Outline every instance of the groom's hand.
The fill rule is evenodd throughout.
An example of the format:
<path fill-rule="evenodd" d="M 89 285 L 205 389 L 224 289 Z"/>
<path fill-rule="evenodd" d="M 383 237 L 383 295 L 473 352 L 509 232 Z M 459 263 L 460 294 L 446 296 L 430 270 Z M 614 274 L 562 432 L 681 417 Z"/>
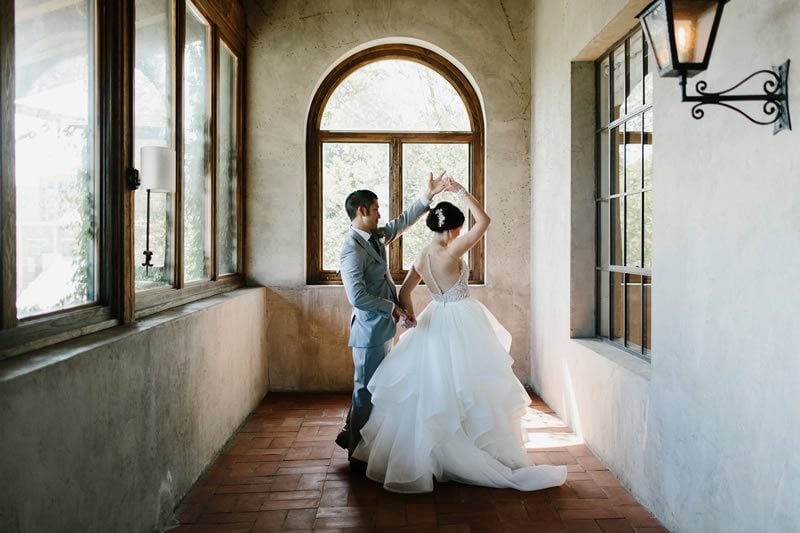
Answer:
<path fill-rule="evenodd" d="M 392 320 L 396 323 L 401 320 L 406 321 L 408 318 L 408 313 L 402 308 L 395 304 L 392 314 Z"/>
<path fill-rule="evenodd" d="M 438 178 L 434 179 L 432 172 L 429 172 L 428 183 L 427 191 L 424 196 L 429 201 L 431 201 L 435 195 L 445 190 L 449 183 L 445 177 L 446 171 L 442 171 Z"/>
<path fill-rule="evenodd" d="M 415 316 L 414 316 L 410 314 L 403 322 L 401 325 L 408 330 L 417 326 L 417 322 Z"/>

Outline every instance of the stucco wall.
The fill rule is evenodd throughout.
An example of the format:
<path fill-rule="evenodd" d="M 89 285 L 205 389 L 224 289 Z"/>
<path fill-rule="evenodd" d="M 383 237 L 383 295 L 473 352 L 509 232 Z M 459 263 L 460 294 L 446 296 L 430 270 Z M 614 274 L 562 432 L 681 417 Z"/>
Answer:
<path fill-rule="evenodd" d="M 771 127 L 756 126 L 729 110 L 710 108 L 701 122 L 690 118 L 690 105 L 680 103 L 677 79 L 654 80 L 654 225 L 652 317 L 653 361 L 649 366 L 604 345 L 570 339 L 571 241 L 593 217 L 571 216 L 571 62 L 627 4 L 619 0 L 535 0 L 532 27 L 532 356 L 532 380 L 536 389 L 586 440 L 589 446 L 669 529 L 679 531 L 794 531 L 800 529 L 800 509 L 795 503 L 800 487 L 799 433 L 800 405 L 789 392 L 800 380 L 800 366 L 795 356 L 800 338 L 797 315 L 800 290 L 794 276 L 800 268 L 800 197 L 798 132 L 785 132 L 773 137 Z M 709 71 L 695 79 L 707 79 L 710 90 L 724 90 L 752 72 L 800 55 L 800 10 L 794 0 L 775 0 L 760 2 L 730 2 L 725 9 Z M 800 93 L 794 63 L 790 77 L 790 104 L 797 110 Z"/>
<path fill-rule="evenodd" d="M 477 2 L 472 0 L 377 2 L 366 0 L 323 0 L 313 1 L 245 1 L 250 34 L 248 88 L 248 271 L 255 281 L 270 287 L 268 334 L 283 341 L 269 346 L 271 390 L 348 390 L 352 385 L 352 361 L 346 338 L 350 312 L 343 288 L 306 286 L 306 222 L 303 208 L 306 202 L 305 127 L 310 102 L 319 83 L 331 67 L 356 50 L 378 42 L 410 42 L 427 46 L 457 61 L 474 80 L 483 99 L 486 122 L 486 206 L 494 221 L 487 238 L 487 286 L 474 288 L 472 293 L 485 303 L 513 335 L 512 353 L 517 374 L 527 383 L 529 374 L 529 280 L 527 275 L 530 226 L 529 137 L 530 71 L 528 32 L 530 5 L 528 1 Z M 417 290 L 418 307 L 426 300 L 424 287 Z"/>
<path fill-rule="evenodd" d="M 158 525 L 170 525 L 173 509 L 210 461 L 268 390 L 265 354 L 265 288 L 251 288 L 215 297 L 140 321 L 134 326 L 116 328 L 3 362 L 0 366 L 0 526 L 3 531 L 151 531 Z"/>

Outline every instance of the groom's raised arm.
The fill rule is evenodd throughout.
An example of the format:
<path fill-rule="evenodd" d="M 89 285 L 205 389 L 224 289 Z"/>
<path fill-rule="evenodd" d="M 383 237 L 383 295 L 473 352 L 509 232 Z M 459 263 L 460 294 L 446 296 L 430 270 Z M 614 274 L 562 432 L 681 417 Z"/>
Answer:
<path fill-rule="evenodd" d="M 383 227 L 386 244 L 391 242 L 401 235 L 405 230 L 416 222 L 422 214 L 426 212 L 431 201 L 423 198 L 418 200 L 408 208 L 401 213 L 398 217 L 390 221 Z"/>
<path fill-rule="evenodd" d="M 391 318 L 394 308 L 394 303 L 390 300 L 372 295 L 366 289 L 366 285 L 364 281 L 363 265 L 357 251 L 353 249 L 347 249 L 342 254 L 340 258 L 340 265 L 342 280 L 346 291 L 347 297 L 353 307 L 363 311 L 375 312 Z"/>
<path fill-rule="evenodd" d="M 443 191 L 450 184 L 450 178 L 444 178 L 446 173 L 444 170 L 435 180 L 431 171 L 427 181 L 427 189 L 423 196 L 397 217 L 386 224 L 382 229 L 385 240 L 387 244 L 398 237 L 410 226 L 416 222 L 429 206 L 434 196 Z"/>

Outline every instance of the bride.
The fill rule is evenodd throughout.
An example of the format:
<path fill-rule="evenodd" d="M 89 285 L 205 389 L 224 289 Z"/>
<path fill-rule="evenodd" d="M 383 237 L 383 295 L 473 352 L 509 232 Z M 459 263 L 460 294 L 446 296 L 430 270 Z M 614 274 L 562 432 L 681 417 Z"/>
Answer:
<path fill-rule="evenodd" d="M 528 395 L 511 370 L 512 360 L 508 352 L 511 336 L 482 304 L 470 297 L 467 283 L 468 268 L 462 257 L 479 241 L 489 226 L 490 218 L 463 186 L 448 177 L 448 189 L 464 199 L 476 223 L 462 236 L 465 215 L 459 208 L 448 202 L 441 202 L 429 211 L 426 222 L 433 233 L 432 241 L 422 251 L 407 275 L 399 294 L 400 306 L 409 312 L 405 327 L 415 327 L 403 334 L 369 382 L 373 408 L 369 420 L 361 431 L 362 439 L 353 453 L 354 458 L 367 462 L 366 476 L 393 492 L 414 493 L 433 491 L 433 477 L 441 482 L 451 480 L 469 484 L 531 491 L 564 484 L 567 475 L 566 466 L 530 465 L 525 451 L 521 421 L 530 402 Z M 428 288 L 434 301 L 415 319 L 410 294 L 421 280 Z"/>

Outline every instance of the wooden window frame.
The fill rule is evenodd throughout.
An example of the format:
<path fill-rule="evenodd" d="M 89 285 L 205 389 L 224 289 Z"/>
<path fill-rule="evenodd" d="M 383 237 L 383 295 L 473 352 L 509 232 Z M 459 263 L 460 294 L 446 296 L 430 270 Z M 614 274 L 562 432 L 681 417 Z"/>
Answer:
<path fill-rule="evenodd" d="M 244 284 L 245 241 L 244 150 L 244 123 L 246 44 L 244 33 L 236 31 L 236 24 L 244 24 L 244 12 L 230 11 L 212 0 L 175 0 L 173 4 L 175 27 L 175 53 L 173 69 L 175 92 L 175 144 L 177 165 L 173 223 L 174 239 L 173 281 L 172 286 L 147 289 L 136 292 L 135 318 L 141 318 L 169 308 L 240 287 Z M 209 279 L 184 282 L 183 240 L 184 236 L 183 217 L 183 53 L 185 43 L 186 10 L 189 4 L 201 15 L 210 26 L 211 62 L 211 83 L 210 98 L 212 109 L 209 132 L 210 144 L 210 203 L 212 211 L 210 227 L 211 241 Z M 220 43 L 224 43 L 237 59 L 237 186 L 237 273 L 219 276 L 218 271 L 217 238 L 216 234 L 217 214 L 217 172 L 218 138 L 217 132 L 219 53 Z"/>
<path fill-rule="evenodd" d="M 194 0 L 193 4 L 212 25 L 212 92 L 216 89 L 218 43 L 222 40 L 238 59 L 237 108 L 237 217 L 238 229 L 237 273 L 218 277 L 216 257 L 212 249 L 211 280 L 182 285 L 182 276 L 175 276 L 176 287 L 139 293 L 135 291 L 134 269 L 134 232 L 133 191 L 127 188 L 126 179 L 133 165 L 133 103 L 135 35 L 135 0 L 95 1 L 96 131 L 98 248 L 96 301 L 75 307 L 18 319 L 16 308 L 16 217 L 14 129 L 15 69 L 15 0 L 0 0 L 0 122 L 0 360 L 125 323 L 156 312 L 237 288 L 244 283 L 245 273 L 245 137 L 244 108 L 245 104 L 246 26 L 243 9 L 239 1 L 221 3 L 210 0 Z M 173 0 L 176 29 L 176 66 L 182 67 L 183 35 L 182 19 L 186 0 Z M 176 92 L 176 147 L 180 146 L 182 130 L 180 93 Z M 212 165 L 216 165 L 216 128 L 212 128 Z M 213 92 L 212 117 L 216 117 L 217 95 Z M 173 70 L 176 86 L 180 83 L 181 70 Z M 212 209 L 212 232 L 216 219 L 215 202 Z M 216 190 L 212 187 L 212 202 L 216 201 Z M 180 195 L 176 193 L 176 206 L 180 206 Z"/>
<path fill-rule="evenodd" d="M 645 100 L 646 84 L 642 83 L 642 105 L 632 110 L 627 109 L 616 119 L 613 115 L 614 96 L 613 91 L 614 68 L 612 56 L 620 47 L 624 47 L 625 63 L 625 93 L 626 99 L 631 85 L 629 40 L 643 31 L 638 27 L 622 38 L 597 59 L 595 64 L 596 122 L 596 181 L 595 185 L 596 219 L 596 332 L 601 338 L 648 362 L 651 360 L 652 346 L 651 328 L 645 316 L 653 316 L 645 310 L 651 309 L 652 289 L 649 293 L 649 301 L 645 297 L 645 278 L 652 287 L 652 267 L 627 266 L 626 233 L 622 237 L 622 265 L 614 264 L 613 249 L 615 244 L 614 223 L 614 210 L 609 207 L 608 240 L 603 238 L 602 204 L 618 200 L 623 220 L 622 227 L 623 232 L 628 232 L 626 203 L 628 197 L 648 193 L 652 202 L 652 185 L 638 189 L 612 192 L 611 184 L 619 177 L 614 174 L 616 155 L 612 131 L 637 118 L 643 119 L 648 112 L 652 113 L 654 103 Z M 628 287 L 632 276 L 639 277 L 641 285 L 641 326 L 642 346 L 630 347 L 627 315 L 629 308 Z M 623 290 L 621 311 L 622 339 L 612 339 L 611 335 L 615 327 L 614 274 L 620 274 L 623 279 Z M 609 59 L 607 122 L 601 121 L 601 74 L 602 62 Z M 643 52 L 643 81 L 648 73 L 648 64 L 651 59 L 646 40 L 642 34 Z M 606 171 L 610 181 L 605 194 L 601 182 L 603 178 L 602 157 L 603 150 L 608 154 Z M 602 296 L 603 272 L 608 273 L 608 303 L 604 304 Z M 645 222 L 643 202 L 642 206 L 640 251 L 644 253 Z M 652 145 L 652 134 L 641 132 L 640 143 L 643 151 L 645 143 Z M 604 317 L 608 318 L 608 337 L 601 335 Z M 626 145 L 630 138 L 637 134 L 626 131 L 622 134 Z M 603 261 L 603 247 L 608 247 L 608 264 Z M 605 131 L 607 138 L 604 146 L 602 135 Z M 641 142 L 648 134 L 650 142 Z"/>
<path fill-rule="evenodd" d="M 338 272 L 323 269 L 322 172 L 322 147 L 325 142 L 381 143 L 389 145 L 390 171 L 390 218 L 399 215 L 402 209 L 402 144 L 467 144 L 469 148 L 470 168 L 469 183 L 472 194 L 480 203 L 484 203 L 484 165 L 485 155 L 484 120 L 479 97 L 466 76 L 446 58 L 430 50 L 411 44 L 385 44 L 366 49 L 351 56 L 340 63 L 327 75 L 316 92 L 308 114 L 306 147 L 307 167 L 307 285 L 342 285 L 341 277 Z M 467 111 L 471 128 L 470 132 L 332 131 L 320 129 L 323 112 L 330 97 L 342 81 L 356 70 L 373 62 L 387 59 L 401 59 L 414 61 L 432 69 L 450 83 L 460 97 Z M 485 239 L 481 240 L 470 253 L 470 284 L 484 284 L 484 267 Z M 402 283 L 407 271 L 402 268 L 402 238 L 389 249 L 390 272 L 395 283 Z M 342 205 L 342 217 L 346 215 Z"/>

